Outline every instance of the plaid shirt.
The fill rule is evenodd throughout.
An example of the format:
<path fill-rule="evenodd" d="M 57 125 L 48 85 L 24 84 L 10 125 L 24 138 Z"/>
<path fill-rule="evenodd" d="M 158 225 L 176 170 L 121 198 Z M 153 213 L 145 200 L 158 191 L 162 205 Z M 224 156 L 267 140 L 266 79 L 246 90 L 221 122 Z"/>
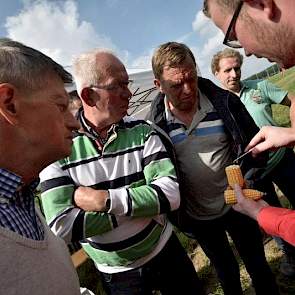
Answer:
<path fill-rule="evenodd" d="M 35 181 L 28 186 L 23 186 L 20 177 L 7 170 L 0 168 L 0 226 L 15 232 L 27 238 L 38 240 L 44 240 L 44 231 L 38 216 L 36 215 L 34 199 L 34 191 L 40 181 Z"/>

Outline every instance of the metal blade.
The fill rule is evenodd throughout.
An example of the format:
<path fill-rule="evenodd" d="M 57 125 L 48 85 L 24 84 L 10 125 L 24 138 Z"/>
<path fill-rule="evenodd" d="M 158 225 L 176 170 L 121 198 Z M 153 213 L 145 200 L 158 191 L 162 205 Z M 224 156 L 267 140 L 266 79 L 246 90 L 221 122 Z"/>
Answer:
<path fill-rule="evenodd" d="M 241 155 L 235 159 L 234 158 L 233 163 L 236 163 L 245 156 L 250 153 L 251 153 L 252 149 L 249 150 Z"/>

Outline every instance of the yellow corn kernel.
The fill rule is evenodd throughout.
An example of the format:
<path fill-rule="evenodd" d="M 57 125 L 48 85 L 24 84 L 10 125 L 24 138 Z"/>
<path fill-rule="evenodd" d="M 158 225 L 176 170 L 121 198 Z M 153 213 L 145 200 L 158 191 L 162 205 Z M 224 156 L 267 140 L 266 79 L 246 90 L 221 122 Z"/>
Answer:
<path fill-rule="evenodd" d="M 241 187 L 244 187 L 244 179 L 239 165 L 230 165 L 225 168 L 225 170 L 229 186 L 233 189 L 234 189 L 234 185 L 237 184 Z"/>
<path fill-rule="evenodd" d="M 245 197 L 255 200 L 257 200 L 261 198 L 265 195 L 264 193 L 257 190 L 251 189 L 244 189 L 242 190 Z M 237 199 L 234 190 L 225 190 L 224 193 L 225 203 L 228 204 L 235 204 L 237 203 Z"/>

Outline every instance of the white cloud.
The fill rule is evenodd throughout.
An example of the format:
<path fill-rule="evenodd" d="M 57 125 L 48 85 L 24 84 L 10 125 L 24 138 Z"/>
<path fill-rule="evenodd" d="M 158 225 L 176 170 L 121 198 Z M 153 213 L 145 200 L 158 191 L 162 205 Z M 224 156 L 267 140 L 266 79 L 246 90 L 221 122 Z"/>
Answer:
<path fill-rule="evenodd" d="M 202 11 L 198 11 L 192 24 L 192 28 L 194 32 L 195 31 L 199 32 L 199 34 L 203 36 L 216 34 L 217 29 L 218 30 L 214 24 L 204 15 Z"/>
<path fill-rule="evenodd" d="M 17 15 L 7 18 L 5 26 L 9 37 L 15 40 L 22 42 L 39 50 L 50 56 L 58 62 L 64 65 L 70 65 L 73 57 L 77 54 L 98 47 L 108 48 L 114 51 L 119 51 L 113 42 L 106 36 L 98 34 L 91 23 L 79 19 L 79 14 L 77 10 L 77 5 L 73 0 L 61 1 L 40 0 L 36 1 L 25 0 L 23 9 Z"/>
<path fill-rule="evenodd" d="M 152 68 L 151 63 L 152 56 L 154 51 L 154 48 L 153 48 L 149 50 L 148 50 L 141 55 L 136 58 L 130 63 L 129 64 L 129 68 L 134 69 L 143 69 L 147 70 Z"/>

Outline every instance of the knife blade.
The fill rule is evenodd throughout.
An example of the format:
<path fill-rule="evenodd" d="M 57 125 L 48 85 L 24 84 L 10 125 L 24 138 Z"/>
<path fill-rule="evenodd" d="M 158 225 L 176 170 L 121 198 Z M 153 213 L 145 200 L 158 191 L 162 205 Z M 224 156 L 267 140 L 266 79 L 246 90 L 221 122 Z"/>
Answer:
<path fill-rule="evenodd" d="M 234 162 L 232 163 L 236 163 L 241 159 L 248 154 L 252 152 L 253 149 L 251 149 L 249 150 L 238 157 L 232 161 Z"/>

